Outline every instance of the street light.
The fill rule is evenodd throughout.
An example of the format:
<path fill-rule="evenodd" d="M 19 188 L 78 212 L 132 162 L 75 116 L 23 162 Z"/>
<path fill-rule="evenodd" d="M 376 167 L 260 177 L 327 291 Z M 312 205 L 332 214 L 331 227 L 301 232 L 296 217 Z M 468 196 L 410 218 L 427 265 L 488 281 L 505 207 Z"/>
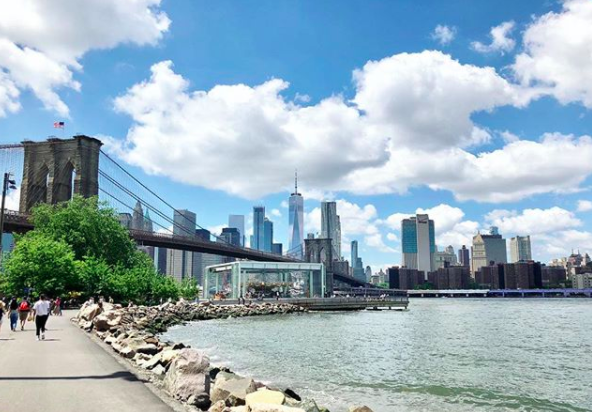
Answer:
<path fill-rule="evenodd" d="M 16 180 L 10 179 L 11 173 L 6 171 L 4 174 L 3 184 L 2 197 L 0 211 L 0 264 L 3 256 L 2 247 L 2 236 L 4 232 L 4 223 L 5 201 L 6 195 L 8 190 L 13 190 L 17 189 L 16 184 Z"/>

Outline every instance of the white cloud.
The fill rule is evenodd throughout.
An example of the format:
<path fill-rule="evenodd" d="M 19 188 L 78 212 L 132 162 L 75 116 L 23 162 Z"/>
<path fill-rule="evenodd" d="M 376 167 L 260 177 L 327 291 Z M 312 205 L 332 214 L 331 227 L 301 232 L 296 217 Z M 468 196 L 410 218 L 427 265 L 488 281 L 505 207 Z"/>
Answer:
<path fill-rule="evenodd" d="M 454 39 L 456 35 L 457 29 L 453 26 L 441 25 L 437 25 L 431 35 L 432 39 L 437 41 L 442 45 L 447 45 L 451 43 Z"/>
<path fill-rule="evenodd" d="M 579 200 L 577 206 L 577 212 L 584 212 L 591 211 L 592 209 L 592 201 L 584 200 Z"/>
<path fill-rule="evenodd" d="M 218 236 L 222 233 L 222 229 L 227 227 L 227 225 L 223 224 L 219 224 L 221 225 L 215 225 L 207 227 L 207 230 L 214 236 Z"/>
<path fill-rule="evenodd" d="M 527 27 L 523 37 L 523 45 L 524 51 L 518 55 L 512 68 L 516 76 L 523 84 L 538 87 L 544 92 L 551 94 L 563 104 L 580 101 L 588 108 L 592 108 L 592 83 L 589 76 L 592 71 L 592 0 L 567 0 L 563 2 L 561 13 L 551 12 L 537 18 Z"/>
<path fill-rule="evenodd" d="M 539 253 L 548 255 L 550 257 L 548 258 L 569 256 L 573 251 L 580 250 L 581 254 L 587 251 L 592 251 L 592 233 L 587 231 L 580 231 L 571 229 L 548 234 L 539 235 L 533 242 L 533 249 L 536 249 Z"/>
<path fill-rule="evenodd" d="M 429 214 L 430 219 L 434 219 L 436 231 L 444 232 L 453 228 L 455 224 L 459 223 L 461 221 L 465 214 L 460 208 L 451 206 L 446 204 L 441 204 L 432 208 L 426 209 L 418 208 L 416 211 L 417 214 Z"/>
<path fill-rule="evenodd" d="M 510 132 L 506 130 L 499 133 L 505 143 L 509 144 L 520 140 L 519 136 Z"/>
<path fill-rule="evenodd" d="M 272 214 L 270 215 L 277 217 L 281 217 L 282 215 L 282 214 L 279 209 L 272 209 L 270 213 Z"/>
<path fill-rule="evenodd" d="M 15 211 L 19 211 L 20 209 L 20 195 L 21 189 L 19 185 L 16 190 L 9 190 L 7 193 L 5 203 L 5 209 L 8 210 Z"/>
<path fill-rule="evenodd" d="M 483 53 L 499 52 L 502 54 L 512 51 L 516 44 L 515 40 L 509 37 L 515 26 L 515 22 L 511 21 L 501 23 L 499 26 L 492 27 L 490 31 L 491 43 L 487 45 L 477 41 L 471 43 L 472 49 L 478 52 Z"/>
<path fill-rule="evenodd" d="M 284 200 L 280 203 L 280 205 L 281 207 L 287 209 L 289 208 L 289 204 L 288 201 Z"/>
<path fill-rule="evenodd" d="M 395 233 L 389 232 L 386 236 L 388 240 L 394 242 L 398 242 L 399 240 L 399 239 Z"/>
<path fill-rule="evenodd" d="M 385 244 L 381 233 L 375 233 L 364 237 L 366 245 L 379 251 L 385 253 L 396 253 L 395 249 Z"/>
<path fill-rule="evenodd" d="M 89 0 L 82 2 L 74 0 L 57 0 L 49 2 L 42 0 L 0 0 L 0 85 L 0 117 L 19 110 L 19 90 L 31 90 L 46 108 L 64 116 L 68 115 L 69 110 L 58 94 L 58 90 L 64 88 L 79 90 L 81 85 L 73 79 L 73 71 L 80 71 L 82 67 L 79 60 L 88 50 L 112 48 L 123 43 L 132 43 L 140 45 L 152 45 L 158 42 L 170 24 L 168 17 L 159 8 L 161 0 L 141 0 L 131 1 L 109 0 Z"/>
<path fill-rule="evenodd" d="M 582 222 L 576 218 L 573 212 L 557 207 L 552 207 L 548 209 L 525 209 L 521 212 L 505 210 L 493 210 L 485 216 L 485 219 L 490 225 L 499 227 L 501 233 L 511 235 L 534 235 L 546 233 L 553 233 L 567 229 L 581 226 Z"/>
<path fill-rule="evenodd" d="M 125 141 L 108 140 L 107 149 L 149 173 L 164 175 L 176 180 L 250 198 L 256 198 L 289 189 L 292 172 L 298 167 L 300 180 L 306 184 L 305 197 L 317 199 L 329 198 L 338 191 L 366 194 L 404 193 L 412 186 L 426 186 L 434 190 L 449 190 L 460 200 L 475 200 L 485 202 L 508 202 L 543 193 L 570 193 L 580 190 L 580 185 L 592 172 L 592 164 L 570 160 L 592 156 L 592 139 L 587 136 L 578 137 L 547 133 L 540 141 L 516 140 L 508 133 L 502 134 L 508 142 L 504 147 L 490 152 L 480 152 L 474 148 L 492 138 L 489 131 L 473 123 L 471 115 L 506 105 L 522 107 L 537 94 L 507 82 L 491 68 L 464 65 L 439 51 L 397 55 L 368 63 L 354 73 L 356 93 L 351 103 L 338 96 L 330 97 L 314 105 L 304 107 L 281 96 L 288 84 L 277 78 L 253 87 L 245 85 L 217 86 L 208 91 L 190 91 L 188 81 L 173 71 L 171 61 L 154 64 L 150 79 L 137 84 L 114 101 L 116 109 L 131 116 L 134 121 Z M 219 168 L 220 163 L 232 161 L 233 168 Z M 549 158 L 554 159 L 554 167 L 549 167 Z M 253 164 L 265 164 L 260 168 L 253 168 Z"/>

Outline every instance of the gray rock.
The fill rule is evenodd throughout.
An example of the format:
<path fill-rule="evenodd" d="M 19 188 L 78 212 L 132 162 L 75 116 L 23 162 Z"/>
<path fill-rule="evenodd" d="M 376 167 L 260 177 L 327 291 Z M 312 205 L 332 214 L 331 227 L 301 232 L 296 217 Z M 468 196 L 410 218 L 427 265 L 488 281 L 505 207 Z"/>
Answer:
<path fill-rule="evenodd" d="M 351 406 L 348 411 L 349 412 L 373 412 L 369 407 L 365 406 Z"/>
<path fill-rule="evenodd" d="M 245 404 L 246 395 L 255 391 L 256 387 L 253 380 L 251 378 L 247 378 L 221 379 L 222 373 L 219 373 L 211 394 L 211 398 L 212 402 L 216 402 L 220 400 L 230 401 L 231 406 L 241 405 Z"/>
<path fill-rule="evenodd" d="M 207 395 L 209 391 L 209 376 L 206 375 L 209 364 L 209 360 L 205 354 L 192 349 L 182 349 L 172 362 L 165 376 L 163 384 L 170 395 L 179 400 L 186 401 L 192 396 L 199 397 L 204 394 Z"/>

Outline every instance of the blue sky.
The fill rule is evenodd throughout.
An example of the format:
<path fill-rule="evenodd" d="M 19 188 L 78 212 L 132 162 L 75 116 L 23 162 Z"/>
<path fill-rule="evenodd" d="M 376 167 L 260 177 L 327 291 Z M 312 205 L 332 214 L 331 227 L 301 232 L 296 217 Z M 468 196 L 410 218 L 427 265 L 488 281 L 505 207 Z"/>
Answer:
<path fill-rule="evenodd" d="M 287 243 L 288 219 L 286 205 L 295 167 L 300 171 L 308 232 L 320 230 L 319 200 L 337 199 L 346 241 L 358 239 L 364 263 L 378 267 L 400 263 L 399 224 L 401 216 L 423 208 L 435 219 L 438 246 L 469 244 L 473 234 L 495 223 L 506 236 L 532 234 L 535 258 L 544 261 L 569 254 L 572 248 L 592 251 L 590 181 L 592 85 L 586 74 L 592 70 L 592 8 L 590 0 L 548 1 L 248 1 L 143 0 L 133 3 L 92 0 L 80 9 L 67 0 L 56 1 L 49 11 L 42 2 L 30 0 L 28 9 L 8 4 L 0 23 L 0 142 L 43 139 L 55 133 L 52 124 L 58 119 L 66 122 L 65 135 L 80 133 L 105 138 L 106 149 L 176 207 L 196 211 L 200 225 L 216 229 L 226 223 L 228 213 L 249 215 L 254 204 L 264 204 L 275 225 L 276 240 Z M 32 24 L 14 24 L 12 15 Z M 60 25 L 61 30 L 43 30 Z"/>

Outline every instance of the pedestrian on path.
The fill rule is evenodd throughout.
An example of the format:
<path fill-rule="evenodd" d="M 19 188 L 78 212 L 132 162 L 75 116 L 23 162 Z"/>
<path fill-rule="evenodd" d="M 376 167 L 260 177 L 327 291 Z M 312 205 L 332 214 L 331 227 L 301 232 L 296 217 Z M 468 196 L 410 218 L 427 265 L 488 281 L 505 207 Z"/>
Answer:
<path fill-rule="evenodd" d="M 31 308 L 30 309 L 30 304 L 27 297 L 24 297 L 21 302 L 19 306 L 18 311 L 20 321 L 21 331 L 25 330 L 24 329 L 25 324 Z"/>
<path fill-rule="evenodd" d="M 18 302 L 16 298 L 12 296 L 9 306 L 10 327 L 12 331 L 16 331 L 18 320 Z"/>
<path fill-rule="evenodd" d="M 45 340 L 45 328 L 50 312 L 50 303 L 46 300 L 44 295 L 42 293 L 39 300 L 34 304 L 33 308 L 33 312 L 35 317 L 36 329 L 36 335 L 38 341 L 41 335 L 41 340 Z"/>
<path fill-rule="evenodd" d="M 2 325 L 5 312 L 5 305 L 3 301 L 1 299 L 0 302 L 0 330 L 1 332 L 1 327 Z"/>

